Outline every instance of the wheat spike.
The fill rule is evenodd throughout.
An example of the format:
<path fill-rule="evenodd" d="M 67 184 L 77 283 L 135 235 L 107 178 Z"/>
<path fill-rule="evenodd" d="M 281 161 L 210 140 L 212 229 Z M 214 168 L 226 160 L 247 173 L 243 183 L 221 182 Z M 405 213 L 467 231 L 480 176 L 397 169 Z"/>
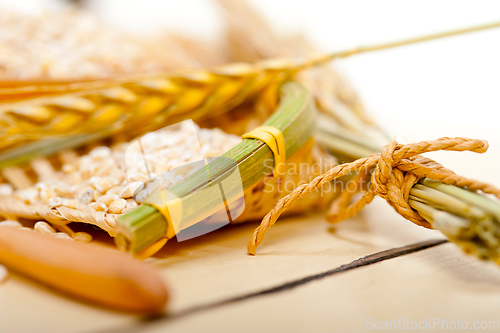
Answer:
<path fill-rule="evenodd" d="M 363 47 L 298 61 L 287 59 L 274 59 L 261 61 L 253 64 L 237 63 L 218 67 L 211 70 L 201 69 L 187 71 L 177 74 L 164 74 L 140 76 L 111 80 L 66 84 L 43 84 L 32 86 L 13 87 L 6 84 L 0 91 L 0 102 L 6 103 L 0 108 L 0 152 L 19 145 L 53 135 L 100 132 L 105 131 L 111 133 L 141 127 L 145 131 L 187 118 L 198 119 L 204 116 L 222 113 L 266 91 L 272 96 L 282 83 L 293 78 L 296 73 L 304 69 L 324 64 L 334 58 L 350 56 L 354 54 L 382 49 L 489 28 L 498 27 L 500 23 L 492 24 L 396 42 Z"/>
<path fill-rule="evenodd" d="M 51 135 L 86 133 L 107 130 L 112 132 L 140 127 L 144 131 L 188 118 L 197 119 L 211 113 L 221 113 L 233 108 L 240 103 L 257 95 L 272 82 L 282 82 L 289 80 L 294 71 L 289 69 L 290 64 L 266 64 L 262 63 L 257 65 L 237 64 L 219 67 L 211 71 L 203 70 L 187 71 L 177 75 L 156 75 L 106 82 L 78 83 L 66 85 L 46 85 L 37 87 L 7 88 L 0 89 L 4 104 L 0 108 L 0 151 Z M 35 93 L 41 97 L 23 100 L 26 94 L 32 97 Z M 19 100 L 11 103 L 12 98 Z"/>

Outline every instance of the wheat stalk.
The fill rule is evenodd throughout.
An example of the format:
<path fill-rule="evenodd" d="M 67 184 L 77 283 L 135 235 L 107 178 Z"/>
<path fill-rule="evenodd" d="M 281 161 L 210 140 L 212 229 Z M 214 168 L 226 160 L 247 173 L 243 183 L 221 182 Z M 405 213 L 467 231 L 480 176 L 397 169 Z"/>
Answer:
<path fill-rule="evenodd" d="M 300 61 L 293 61 L 289 59 L 273 59 L 250 64 L 239 63 L 222 66 L 211 70 L 204 69 L 188 71 L 177 74 L 161 74 L 64 85 L 41 85 L 17 88 L 3 87 L 0 91 L 1 101 L 6 103 L 0 107 L 0 151 L 52 135 L 104 132 L 111 133 L 141 127 L 142 131 L 153 129 L 188 118 L 195 119 L 224 112 L 249 99 L 254 99 L 265 91 L 270 90 L 269 94 L 276 93 L 279 86 L 284 82 L 291 79 L 300 70 L 323 64 L 335 58 L 345 57 L 360 53 L 384 49 L 469 32 L 498 27 L 500 23 L 485 25 L 401 41 L 356 48 Z"/>

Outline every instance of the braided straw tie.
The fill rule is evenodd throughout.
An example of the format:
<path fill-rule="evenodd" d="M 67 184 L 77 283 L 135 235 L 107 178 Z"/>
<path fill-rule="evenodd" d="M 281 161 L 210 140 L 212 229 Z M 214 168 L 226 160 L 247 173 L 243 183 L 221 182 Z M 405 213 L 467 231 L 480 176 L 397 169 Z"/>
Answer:
<path fill-rule="evenodd" d="M 421 178 L 425 177 L 474 191 L 480 190 L 485 193 L 492 194 L 500 198 L 500 190 L 488 184 L 460 176 L 436 162 L 419 154 L 441 150 L 456 151 L 469 151 L 477 153 L 485 153 L 488 148 L 488 142 L 484 140 L 461 138 L 452 138 L 444 137 L 436 140 L 403 145 L 394 141 L 383 147 L 381 153 L 376 155 L 359 159 L 353 162 L 336 166 L 325 173 L 314 178 L 310 183 L 301 185 L 288 195 L 279 200 L 271 212 L 266 215 L 259 226 L 254 232 L 247 246 L 249 254 L 255 254 L 257 246 L 261 243 L 268 229 L 272 227 L 281 214 L 290 208 L 295 201 L 322 187 L 323 185 L 352 172 L 359 172 L 356 181 L 361 181 L 371 170 L 371 181 L 370 186 L 359 200 L 348 206 L 353 194 L 348 191 L 344 191 L 338 201 L 334 202 L 327 218 L 332 223 L 339 222 L 355 215 L 377 195 L 383 198 L 402 216 L 418 225 L 428 228 L 433 227 L 408 205 L 408 201 L 410 190 Z"/>
<path fill-rule="evenodd" d="M 29 205 L 16 199 L 12 199 L 3 199 L 0 203 L 0 212 L 7 217 L 12 216 L 35 220 L 45 220 L 55 224 L 56 225 L 65 225 L 71 222 L 79 222 L 91 224 L 99 227 L 112 235 L 114 234 L 117 215 L 90 210 L 78 210 L 62 206 L 52 208 L 46 205 L 42 204 Z"/>

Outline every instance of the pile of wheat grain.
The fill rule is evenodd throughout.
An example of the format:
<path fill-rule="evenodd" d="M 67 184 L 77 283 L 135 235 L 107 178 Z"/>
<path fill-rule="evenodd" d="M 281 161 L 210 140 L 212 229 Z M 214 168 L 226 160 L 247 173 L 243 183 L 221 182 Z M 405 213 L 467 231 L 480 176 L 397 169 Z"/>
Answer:
<path fill-rule="evenodd" d="M 47 12 L 33 15 L 11 12 L 2 8 L 0 12 L 0 80 L 25 79 L 72 79 L 99 78 L 112 76 L 165 70 L 169 68 L 165 60 L 156 53 L 151 51 L 152 44 L 146 41 L 140 40 L 122 31 L 110 27 L 101 22 L 93 15 L 84 11 L 68 10 L 60 12 Z"/>
<path fill-rule="evenodd" d="M 45 204 L 51 207 L 63 206 L 80 210 L 93 210 L 116 214 L 122 214 L 135 208 L 161 186 L 165 189 L 187 179 L 186 169 L 177 167 L 202 160 L 206 157 L 215 157 L 223 154 L 241 141 L 239 137 L 227 134 L 218 129 L 198 129 L 197 134 L 193 130 L 193 126 L 183 123 L 178 130 L 165 129 L 151 133 L 141 139 L 142 147 L 127 143 L 121 143 L 111 147 L 102 146 L 94 148 L 90 153 L 79 158 L 74 163 L 62 165 L 62 170 L 54 177 L 25 189 L 14 191 L 7 183 L 0 186 L 0 195 L 11 196 L 29 205 Z M 157 178 L 146 186 L 142 185 L 150 179 L 171 170 L 167 177 Z M 140 186 L 142 187 L 133 199 L 133 195 Z"/>

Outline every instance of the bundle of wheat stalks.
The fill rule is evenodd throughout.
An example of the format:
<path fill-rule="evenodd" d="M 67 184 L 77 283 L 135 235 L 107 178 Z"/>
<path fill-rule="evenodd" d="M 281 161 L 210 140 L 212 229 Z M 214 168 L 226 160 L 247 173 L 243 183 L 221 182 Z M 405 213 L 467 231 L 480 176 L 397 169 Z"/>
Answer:
<path fill-rule="evenodd" d="M 354 92 L 326 61 L 332 58 L 349 55 L 358 51 L 348 51 L 300 62 L 287 60 L 312 54 L 314 49 L 303 37 L 281 38 L 247 5 L 240 1 L 218 0 L 226 12 L 227 34 L 225 52 L 206 52 L 207 45 L 197 46 L 176 35 L 167 39 L 176 46 L 170 49 L 168 61 L 157 57 L 157 52 L 137 53 L 136 60 L 142 63 L 142 57 L 153 56 L 157 67 L 182 68 L 201 65 L 210 68 L 160 74 L 146 74 L 138 76 L 115 76 L 149 70 L 144 68 L 131 69 L 129 64 L 111 67 L 116 71 L 102 71 L 111 77 L 91 82 L 86 74 L 80 77 L 66 76 L 56 68 L 45 76 L 28 78 L 44 82 L 34 85 L 28 82 L 10 81 L 0 85 L 0 163 L 4 184 L 0 185 L 0 213 L 9 219 L 3 225 L 18 226 L 18 219 L 44 219 L 53 226 L 41 221 L 35 225 L 35 230 L 65 237 L 55 231 L 52 227 L 76 239 L 89 240 L 87 235 L 74 233 L 67 224 L 71 222 L 82 222 L 96 225 L 115 236 L 117 232 L 139 252 L 162 238 L 163 229 L 158 229 L 154 237 L 145 237 L 142 232 L 165 224 L 163 216 L 147 204 L 136 208 L 150 194 L 145 187 L 133 198 L 133 194 L 147 178 L 146 171 L 138 166 L 134 177 L 126 178 L 124 166 L 120 164 L 124 149 L 123 143 L 145 133 L 188 118 L 195 120 L 203 127 L 219 127 L 228 133 L 240 135 L 261 124 L 278 109 L 294 109 L 294 105 L 287 105 L 286 93 L 295 94 L 296 102 L 309 109 L 306 93 L 298 87 L 283 83 L 293 80 L 305 86 L 312 96 L 319 113 L 318 126 L 313 135 L 320 146 L 308 140 L 312 130 L 305 125 L 313 121 L 310 115 L 296 111 L 308 121 L 295 129 L 287 127 L 286 117 L 272 123 L 282 125 L 286 143 L 290 143 L 289 167 L 304 161 L 309 164 L 319 163 L 322 167 L 316 171 L 296 174 L 290 178 L 296 187 L 286 190 L 264 191 L 264 178 L 278 179 L 270 175 L 249 179 L 245 188 L 246 211 L 237 222 L 263 217 L 277 201 L 278 205 L 266 218 L 250 242 L 249 251 L 253 253 L 268 227 L 301 196 L 300 209 L 323 207 L 335 197 L 335 189 L 310 197 L 304 196 L 336 178 L 331 171 L 337 160 L 350 161 L 379 152 L 388 140 L 368 115 Z M 481 258 L 498 260 L 499 223 L 497 202 L 477 192 L 499 193 L 487 186 L 474 186 L 473 182 L 449 183 L 442 179 L 437 183 L 409 173 L 414 181 L 405 191 L 405 197 L 421 225 L 441 230 L 454 241 Z M 194 159 L 189 154 L 190 143 L 177 142 L 186 155 L 178 156 L 172 150 L 166 153 L 171 156 L 165 160 L 160 152 L 168 146 L 160 147 L 155 158 L 159 173 Z M 219 154 L 225 152 L 240 140 L 217 130 L 201 130 L 211 148 L 201 147 Z M 264 143 L 248 138 L 234 152 L 274 157 Z M 342 173 L 359 181 L 378 172 L 374 160 L 363 169 L 353 167 L 350 174 Z M 164 187 L 169 189 L 193 181 L 191 175 L 180 175 Z M 347 206 L 353 194 L 344 193 L 334 206 L 336 214 Z M 161 139 L 182 138 L 182 128 L 176 133 L 160 133 Z M 108 147 L 95 147 L 94 140 L 108 138 Z M 7 78 L 15 79 L 16 66 L 11 66 Z M 377 183 L 373 179 L 367 193 L 373 195 Z M 183 57 L 178 54 L 190 54 L 189 61 L 175 62 Z M 87 146 L 77 151 L 63 149 L 74 148 L 83 143 Z M 291 144 L 294 130 L 300 143 Z M 135 47 L 145 51 L 145 46 L 139 42 Z M 285 60 L 264 60 L 284 56 Z M 234 64 L 214 67 L 222 62 Z M 29 74 L 19 72 L 17 79 Z M 40 74 L 39 70 L 34 69 L 29 72 Z M 419 160 L 423 165 L 431 162 Z M 314 186 L 305 184 L 312 180 Z M 42 81 L 48 78 L 58 81 Z M 461 185 L 465 190 L 452 185 Z"/>

